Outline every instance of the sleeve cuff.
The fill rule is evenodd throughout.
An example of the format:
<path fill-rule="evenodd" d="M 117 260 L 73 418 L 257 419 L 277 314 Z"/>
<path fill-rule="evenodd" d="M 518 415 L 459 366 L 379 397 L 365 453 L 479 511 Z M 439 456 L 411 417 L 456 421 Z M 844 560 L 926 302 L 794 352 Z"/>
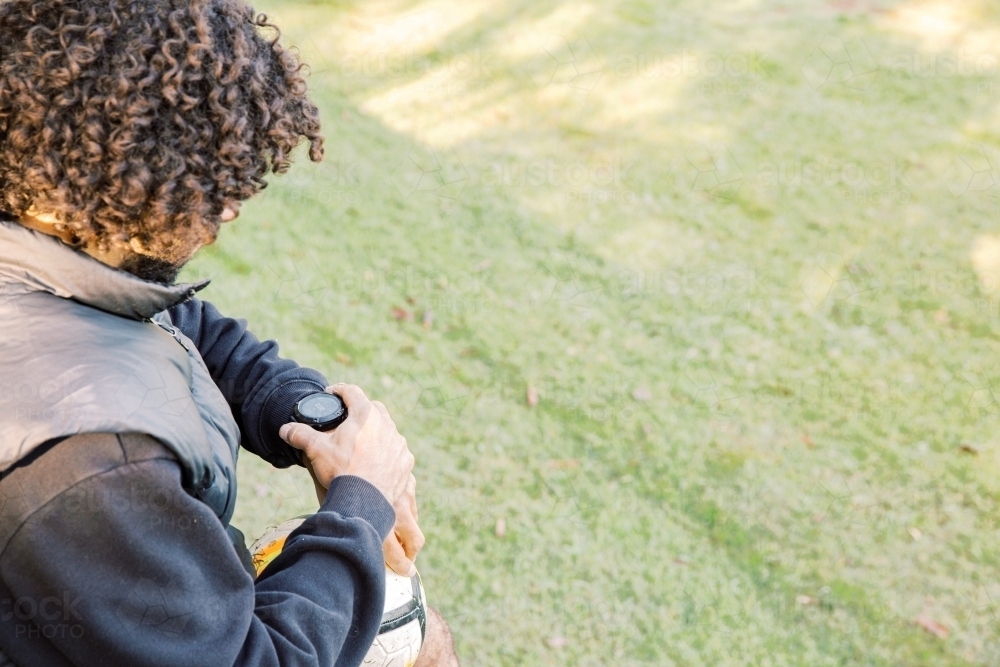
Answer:
<path fill-rule="evenodd" d="M 394 509 L 384 495 L 372 484 L 360 477 L 352 475 L 343 475 L 333 479 L 320 510 L 335 512 L 343 516 L 352 516 L 364 519 L 372 525 L 383 540 L 388 536 L 394 525 L 396 518 Z"/>
<path fill-rule="evenodd" d="M 280 427 L 292 420 L 293 407 L 298 401 L 308 395 L 324 391 L 327 385 L 325 379 L 317 372 L 306 372 L 310 369 L 299 369 L 300 376 L 291 380 L 287 380 L 271 391 L 266 400 L 261 412 L 260 437 L 272 455 L 272 463 L 278 467 L 285 467 L 302 464 L 300 452 L 283 442 L 278 434 Z"/>

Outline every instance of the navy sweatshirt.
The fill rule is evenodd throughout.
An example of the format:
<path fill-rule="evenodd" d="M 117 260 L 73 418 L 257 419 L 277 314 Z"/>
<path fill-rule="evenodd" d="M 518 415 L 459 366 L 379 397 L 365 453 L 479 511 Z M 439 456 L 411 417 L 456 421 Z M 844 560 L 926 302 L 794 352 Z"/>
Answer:
<path fill-rule="evenodd" d="M 168 310 L 174 324 L 195 343 L 213 379 L 229 403 L 242 434 L 242 446 L 280 469 L 300 463 L 298 451 L 288 445 L 278 435 L 279 427 L 290 421 L 294 404 L 305 395 L 324 390 L 328 383 L 323 374 L 278 356 L 278 344 L 272 340 L 261 342 L 248 330 L 246 321 L 225 317 L 209 302 L 192 299 Z"/>
<path fill-rule="evenodd" d="M 298 666 L 359 665 L 378 629 L 384 595 L 384 568 L 381 544 L 396 520 L 392 507 L 378 489 L 359 477 L 345 476 L 335 479 L 321 508 L 290 537 L 283 552 L 255 582 L 245 569 L 225 529 L 209 508 L 183 491 L 177 458 L 157 440 L 141 434 L 82 434 L 41 447 L 0 476 L 0 665 L 43 666 Z M 174 323 L 197 345 L 212 375 L 226 397 L 241 428 L 243 447 L 282 467 L 298 462 L 298 456 L 277 434 L 298 399 L 327 385 L 321 374 L 280 358 L 274 341 L 259 342 L 243 321 L 223 317 L 211 304 L 193 299 L 170 310 Z"/>

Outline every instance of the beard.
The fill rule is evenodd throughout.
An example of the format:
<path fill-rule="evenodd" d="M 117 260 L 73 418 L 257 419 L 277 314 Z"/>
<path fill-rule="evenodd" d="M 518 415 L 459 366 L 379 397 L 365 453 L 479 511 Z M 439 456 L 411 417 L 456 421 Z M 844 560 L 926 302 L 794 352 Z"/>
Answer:
<path fill-rule="evenodd" d="M 174 285 L 184 263 L 175 264 L 161 259 L 139 254 L 130 254 L 121 264 L 118 268 L 131 274 L 143 280 L 159 283 L 168 286 Z"/>

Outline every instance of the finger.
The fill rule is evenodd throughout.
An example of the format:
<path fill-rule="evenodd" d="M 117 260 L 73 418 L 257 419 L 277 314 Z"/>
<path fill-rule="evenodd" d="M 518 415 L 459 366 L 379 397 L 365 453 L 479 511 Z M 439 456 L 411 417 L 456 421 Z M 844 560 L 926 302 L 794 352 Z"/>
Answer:
<path fill-rule="evenodd" d="M 416 477 L 411 473 L 407 489 L 407 496 L 410 507 L 410 511 L 415 521 L 419 519 L 416 498 Z"/>
<path fill-rule="evenodd" d="M 327 488 L 323 486 L 318 480 L 314 478 L 313 481 L 317 499 L 320 506 L 324 503 L 326 496 L 327 492 Z"/>
<path fill-rule="evenodd" d="M 328 489 L 321 483 L 311 465 L 307 465 L 307 468 L 312 479 L 319 504 L 322 505 L 325 500 L 326 494 Z"/>
<path fill-rule="evenodd" d="M 387 409 L 384 404 L 380 401 L 372 401 L 372 405 L 378 410 L 381 415 L 386 421 L 389 426 L 394 430 L 398 430 Z"/>
<path fill-rule="evenodd" d="M 403 461 L 408 474 L 413 475 L 412 471 L 415 464 L 415 456 L 409 450 L 405 438 L 402 438 L 403 441 L 402 446 L 404 450 Z"/>
<path fill-rule="evenodd" d="M 398 541 L 394 534 L 390 534 L 383 543 L 383 552 L 386 565 L 395 572 L 400 575 L 409 577 L 416 573 L 415 565 L 410 560 L 406 558 L 403 548 Z"/>
<path fill-rule="evenodd" d="M 305 424 L 294 422 L 283 425 L 279 431 L 279 435 L 286 443 L 295 448 L 307 452 L 313 449 L 324 438 L 324 434 Z"/>
<path fill-rule="evenodd" d="M 407 558 L 411 560 L 415 560 L 419 554 L 425 543 L 425 537 L 419 527 L 414 523 L 412 527 L 405 533 L 401 532 L 396 534 L 397 539 L 401 545 Z"/>
<path fill-rule="evenodd" d="M 370 405 L 370 401 L 358 385 L 345 384 L 341 383 L 328 388 L 333 393 L 341 397 L 350 413 L 365 409 Z"/>
<path fill-rule="evenodd" d="M 407 558 L 414 560 L 425 543 L 425 538 L 417 523 L 408 511 L 403 510 L 397 513 L 397 521 L 393 530 L 397 539 L 401 545 Z"/>

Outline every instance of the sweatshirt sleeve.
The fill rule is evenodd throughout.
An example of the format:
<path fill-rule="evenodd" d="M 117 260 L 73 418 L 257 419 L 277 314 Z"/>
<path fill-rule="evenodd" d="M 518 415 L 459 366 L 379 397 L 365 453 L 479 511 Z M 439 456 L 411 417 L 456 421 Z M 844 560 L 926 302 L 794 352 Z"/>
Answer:
<path fill-rule="evenodd" d="M 298 453 L 278 436 L 279 428 L 289 421 L 294 404 L 304 396 L 324 389 L 329 384 L 322 374 L 279 356 L 278 344 L 273 340 L 261 342 L 247 327 L 246 320 L 224 317 L 211 302 L 191 299 L 168 310 L 173 322 L 197 347 L 213 379 L 229 403 L 243 437 L 242 446 L 280 468 L 301 464 Z"/>
<path fill-rule="evenodd" d="M 89 478 L 56 496 L 22 525 L 4 551 L 0 569 L 0 599 L 25 601 L 0 623 L 3 648 L 17 664 L 71 665 L 77 667 L 104 665 L 218 667 L 358 666 L 378 631 L 385 585 L 381 543 L 395 521 L 392 507 L 375 487 L 357 476 L 336 477 L 321 509 L 290 536 L 285 549 L 255 583 L 246 572 L 222 526 L 206 506 L 183 491 L 177 461 L 161 458 L 122 465 Z"/>

